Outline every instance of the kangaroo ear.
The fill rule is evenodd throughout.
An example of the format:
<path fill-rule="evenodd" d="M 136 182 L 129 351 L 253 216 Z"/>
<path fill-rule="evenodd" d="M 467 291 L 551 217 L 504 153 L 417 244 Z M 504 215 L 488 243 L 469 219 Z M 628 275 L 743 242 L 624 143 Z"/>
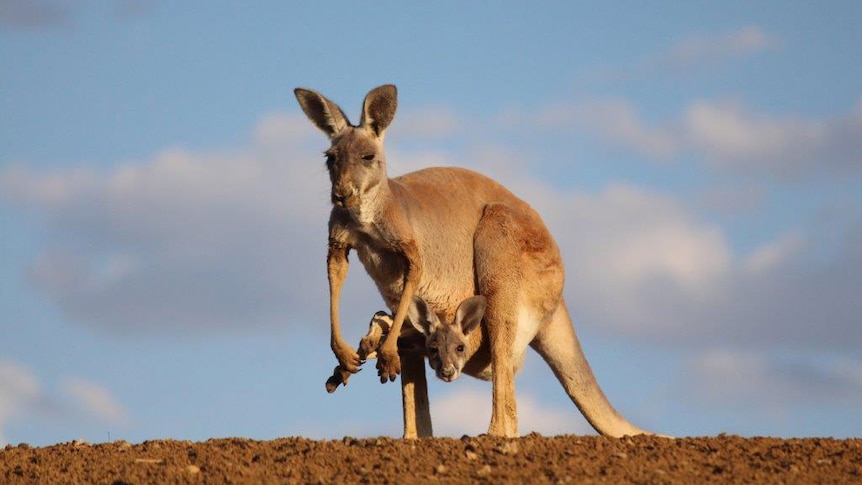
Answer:
<path fill-rule="evenodd" d="M 436 314 L 431 310 L 423 299 L 414 296 L 412 303 L 408 308 L 407 316 L 413 326 L 420 332 L 426 336 L 430 336 L 433 331 L 439 324 Z"/>
<path fill-rule="evenodd" d="M 373 89 L 367 94 L 363 104 L 362 116 L 360 122 L 360 126 L 369 127 L 379 138 L 383 138 L 383 134 L 394 118 L 397 107 L 397 89 L 395 85 L 387 84 Z"/>
<path fill-rule="evenodd" d="M 486 300 L 483 296 L 479 295 L 465 299 L 459 306 L 456 311 L 455 319 L 455 323 L 460 326 L 463 334 L 468 335 L 473 331 L 477 329 L 483 317 L 486 304 Z"/>
<path fill-rule="evenodd" d="M 349 126 L 351 126 L 346 116 L 339 106 L 318 93 L 312 90 L 301 88 L 295 88 L 294 93 L 302 109 L 306 115 L 313 123 L 317 127 L 329 136 L 330 139 L 337 135 Z"/>

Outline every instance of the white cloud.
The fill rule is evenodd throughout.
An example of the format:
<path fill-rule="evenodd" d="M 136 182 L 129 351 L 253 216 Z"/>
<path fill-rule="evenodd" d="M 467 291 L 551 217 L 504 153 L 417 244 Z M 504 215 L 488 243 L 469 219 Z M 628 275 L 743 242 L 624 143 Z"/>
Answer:
<path fill-rule="evenodd" d="M 460 383 L 455 383 L 446 386 L 460 386 L 460 388 L 449 392 L 443 396 L 435 399 L 431 406 L 435 435 L 440 436 L 449 436 L 476 435 L 486 433 L 491 418 L 491 387 L 487 382 L 480 386 L 467 387 Z M 567 409 L 552 408 L 545 406 L 531 394 L 521 392 L 517 396 L 519 432 L 523 436 L 533 431 L 546 435 L 573 434 L 596 434 L 582 417 L 574 405 Z"/>
<path fill-rule="evenodd" d="M 319 289 L 323 297 L 325 282 L 322 259 L 309 256 L 325 254 L 328 182 L 320 151 L 306 146 L 294 118 L 280 114 L 265 118 L 254 130 L 255 145 L 232 153 L 195 153 L 176 149 L 166 150 L 148 160 L 129 162 L 103 174 L 85 169 L 58 170 L 41 173 L 14 167 L 0 172 L 0 186 L 11 203 L 35 209 L 45 219 L 53 240 L 32 265 L 30 279 L 53 298 L 72 319 L 121 333 L 133 330 L 146 332 L 203 328 L 242 328 L 250 326 L 283 324 L 287 314 Z M 308 285 L 308 274 L 321 284 Z"/>
<path fill-rule="evenodd" d="M 88 415 L 102 422 L 113 424 L 124 424 L 127 420 L 127 414 L 125 410 L 109 390 L 102 386 L 80 378 L 71 378 L 62 383 L 62 391 L 71 398 L 78 408 Z"/>
<path fill-rule="evenodd" d="M 614 185 L 593 196 L 568 194 L 554 205 L 568 208 L 565 212 L 547 208 L 548 217 L 561 227 L 566 226 L 577 228 L 577 234 L 560 234 L 570 243 L 579 247 L 572 266 L 588 273 L 591 280 L 607 280 L 613 284 L 637 286 L 653 279 L 668 279 L 682 287 L 694 289 L 719 277 L 728 270 L 732 258 L 722 230 L 717 226 L 699 221 L 675 199 L 626 185 Z"/>

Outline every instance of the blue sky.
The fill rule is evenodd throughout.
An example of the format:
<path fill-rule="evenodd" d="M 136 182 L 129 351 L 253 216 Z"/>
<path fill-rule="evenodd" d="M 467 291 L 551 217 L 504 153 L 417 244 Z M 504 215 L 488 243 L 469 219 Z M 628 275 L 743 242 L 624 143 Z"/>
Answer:
<path fill-rule="evenodd" d="M 378 384 L 372 365 L 331 396 L 322 387 L 335 363 L 328 346 L 327 295 L 324 265 L 329 186 L 321 154 L 328 142 L 301 114 L 291 92 L 297 85 L 316 89 L 341 105 L 355 122 L 365 92 L 382 83 L 399 85 L 399 111 L 386 139 L 390 176 L 433 165 L 467 166 L 500 180 L 539 210 L 561 245 L 567 269 L 566 295 L 588 357 L 605 392 L 620 411 L 641 427 L 676 435 L 861 436 L 862 432 L 862 320 L 862 9 L 857 2 L 700 2 L 696 3 L 518 2 L 350 3 L 95 1 L 0 0 L 0 417 L 0 441 L 42 445 L 71 440 L 205 439 L 232 435 L 263 439 L 294 435 L 323 438 L 401 434 L 399 386 Z M 522 433 L 591 433 L 542 361 L 531 352 L 517 382 Z M 467 379 L 431 383 L 432 418 L 438 435 L 483 433 L 490 417 L 490 385 Z M 349 341 L 357 341 L 382 303 L 360 265 L 352 265 L 342 309 Z"/>

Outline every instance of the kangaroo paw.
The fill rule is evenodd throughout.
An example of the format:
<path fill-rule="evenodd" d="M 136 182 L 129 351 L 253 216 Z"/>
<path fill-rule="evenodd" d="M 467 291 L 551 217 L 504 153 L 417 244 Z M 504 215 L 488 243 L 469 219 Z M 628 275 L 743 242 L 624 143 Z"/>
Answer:
<path fill-rule="evenodd" d="M 391 382 L 395 380 L 398 374 L 400 374 L 401 370 L 400 358 L 396 347 L 395 351 L 381 347 L 378 351 L 378 361 L 376 366 L 378 370 L 378 374 L 381 383 Z"/>
<path fill-rule="evenodd" d="M 340 384 L 346 386 L 351 373 L 345 370 L 339 365 L 334 368 L 333 373 L 327 380 L 325 386 L 328 393 L 332 393 L 337 389 Z"/>

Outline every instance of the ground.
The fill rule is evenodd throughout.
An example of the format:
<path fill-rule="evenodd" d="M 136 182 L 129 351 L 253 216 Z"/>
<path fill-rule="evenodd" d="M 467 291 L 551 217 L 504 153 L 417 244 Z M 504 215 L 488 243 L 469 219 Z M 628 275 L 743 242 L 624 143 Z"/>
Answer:
<path fill-rule="evenodd" d="M 26 483 L 101 484 L 182 483 L 525 483 L 806 483 L 862 483 L 862 439 L 837 440 L 824 438 L 786 439 L 725 436 L 671 440 L 649 437 L 615 439 L 592 436 L 568 436 L 547 437 L 533 434 L 517 439 L 496 439 L 489 436 L 411 440 L 385 438 L 318 441 L 302 438 L 286 438 L 269 441 L 256 441 L 242 438 L 214 439 L 203 442 L 164 440 L 133 444 L 123 441 L 100 444 L 74 442 L 45 447 L 7 446 L 0 451 L 0 482 L 8 484 Z"/>

